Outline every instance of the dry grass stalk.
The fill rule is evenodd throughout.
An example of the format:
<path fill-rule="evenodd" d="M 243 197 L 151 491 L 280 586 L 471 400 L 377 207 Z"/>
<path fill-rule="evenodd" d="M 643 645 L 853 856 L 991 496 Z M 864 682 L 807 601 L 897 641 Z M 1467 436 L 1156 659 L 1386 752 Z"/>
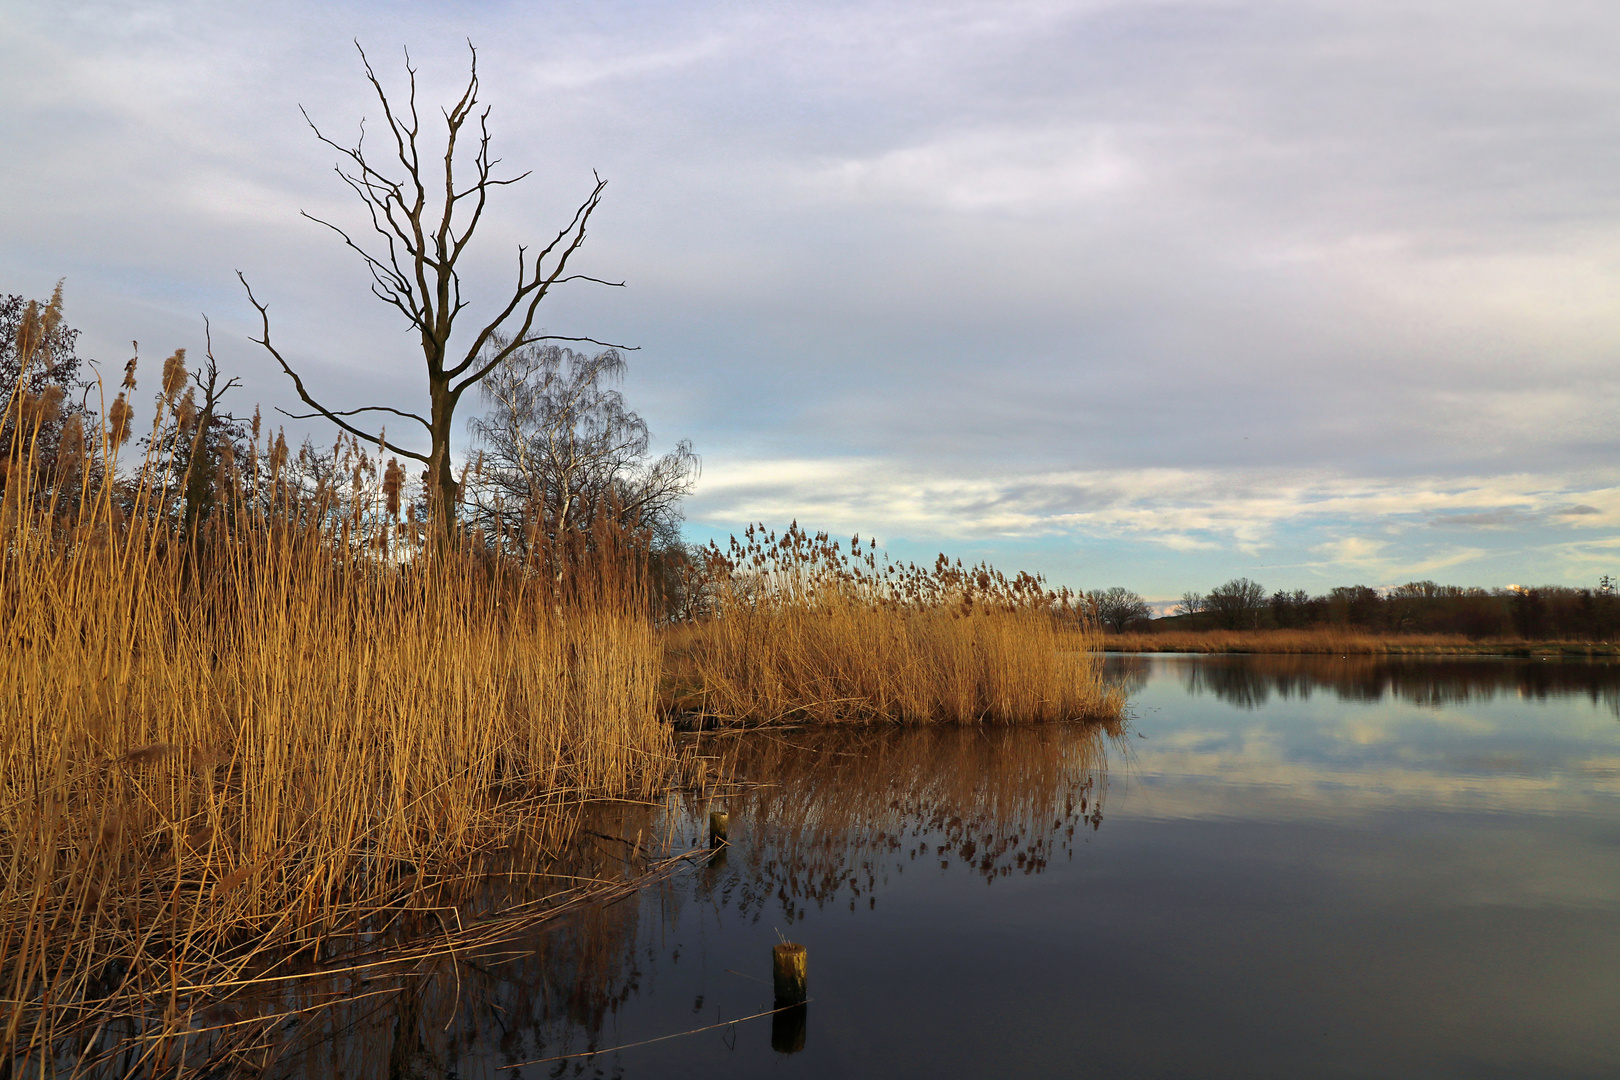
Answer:
<path fill-rule="evenodd" d="M 794 526 L 780 538 L 754 527 L 726 553 L 712 548 L 707 561 L 708 616 L 668 634 L 669 678 L 666 700 L 671 709 L 750 724 L 785 720 L 999 723 L 1118 717 L 1124 698 L 1101 680 L 1097 630 L 1064 592 L 1051 592 L 1039 579 L 1022 574 L 1010 579 L 984 566 L 964 568 L 941 557 L 932 570 L 887 563 L 855 538 L 847 551 L 824 534 L 811 536 Z"/>
<path fill-rule="evenodd" d="M 652 792 L 672 751 L 655 706 L 661 651 L 626 562 L 610 549 L 576 553 L 582 568 L 561 591 L 552 572 L 453 552 L 377 555 L 368 534 L 386 515 L 355 500 L 339 514 L 283 480 L 284 444 L 253 448 L 268 474 L 217 492 L 219 510 L 198 536 L 181 536 L 173 508 L 186 480 L 147 462 L 134 479 L 84 481 L 75 499 L 35 495 L 26 439 L 19 439 L 0 511 L 0 603 L 7 638 L 0 663 L 0 1060 L 28 1072 L 72 1071 L 77 1049 L 133 1039 L 141 1054 L 123 1064 L 154 1072 L 180 1068 L 195 1015 L 220 985 L 272 975 L 287 954 L 328 957 L 412 911 L 445 910 L 478 891 L 479 868 L 501 851 L 525 850 L 536 867 L 560 846 L 583 797 Z M 185 421 L 180 359 L 170 359 L 164 381 L 169 429 Z"/>

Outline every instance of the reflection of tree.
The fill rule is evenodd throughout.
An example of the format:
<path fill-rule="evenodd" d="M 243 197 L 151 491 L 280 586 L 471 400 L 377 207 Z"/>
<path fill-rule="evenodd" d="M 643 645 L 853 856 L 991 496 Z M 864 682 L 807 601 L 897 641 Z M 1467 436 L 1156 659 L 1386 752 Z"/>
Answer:
<path fill-rule="evenodd" d="M 1224 701 L 1242 708 L 1257 708 L 1268 700 L 1274 681 L 1246 664 L 1228 662 L 1228 658 L 1223 657 L 1217 662 L 1206 664 L 1193 664 L 1183 671 L 1183 682 L 1188 695 L 1210 693 Z"/>
<path fill-rule="evenodd" d="M 1345 701 L 1378 702 L 1387 696 L 1428 708 L 1491 700 L 1506 695 L 1541 701 L 1580 695 L 1620 716 L 1620 665 L 1598 662 L 1453 658 L 1437 659 L 1368 655 L 1341 657 L 1259 654 L 1198 659 L 1186 665 L 1181 677 L 1188 694 L 1208 694 L 1241 708 L 1257 708 L 1274 695 L 1282 699 L 1307 698 L 1316 690 L 1326 691 Z"/>
<path fill-rule="evenodd" d="M 1076 828 L 1100 828 L 1106 788 L 1105 738 L 1121 734 L 1119 725 L 1054 724 L 1020 728 L 952 727 L 833 729 L 799 733 L 791 738 L 757 737 L 741 741 L 735 753 L 735 775 L 742 788 L 729 802 L 734 840 L 746 829 L 746 839 L 730 854 L 729 865 L 708 882 L 707 898 L 757 919 L 769 908 L 779 908 L 788 921 L 803 918 L 809 905 L 876 906 L 879 886 L 909 866 L 961 863 L 990 882 L 1003 875 L 1040 873 L 1052 857 L 1071 849 Z"/>
<path fill-rule="evenodd" d="M 1135 695 L 1146 686 L 1152 667 L 1153 660 L 1141 654 L 1129 653 L 1104 654 L 1102 676 L 1105 685 L 1119 687 L 1127 697 Z"/>
<path fill-rule="evenodd" d="M 722 754 L 735 783 L 726 799 L 732 843 L 692 874 L 671 877 L 636 899 L 575 910 L 565 922 L 512 945 L 431 959 L 408 976 L 330 976 L 278 1001 L 278 1009 L 305 1009 L 324 998 L 385 991 L 313 1013 L 310 1022 L 277 1035 L 287 1047 L 275 1074 L 334 1078 L 387 1071 L 396 1076 L 497 1076 L 494 1065 L 606 1048 L 615 1014 L 640 988 L 647 948 L 693 904 L 726 908 L 754 922 L 777 910 L 791 924 L 812 906 L 875 907 L 884 882 L 909 868 L 958 866 L 991 882 L 1014 874 L 1039 875 L 1053 858 L 1073 849 L 1076 831 L 1101 828 L 1106 790 L 1106 740 L 1123 736 L 1119 723 L 992 727 L 850 727 L 703 737 L 699 752 Z M 513 857 L 507 890 L 481 900 L 491 908 L 554 892 L 564 880 L 617 881 L 638 869 L 637 850 L 685 847 L 685 840 L 701 836 L 711 800 L 695 797 L 670 809 L 629 803 L 594 806 L 567 861 L 548 867 L 543 884 L 529 880 L 523 858 Z M 524 1075 L 611 1076 L 617 1062 L 606 1057 L 542 1064 Z"/>
<path fill-rule="evenodd" d="M 607 1022 L 637 990 L 640 974 L 637 947 L 642 908 L 633 895 L 614 903 L 591 903 L 572 910 L 560 924 L 510 943 L 435 957 L 401 972 L 382 969 L 311 980 L 292 992 L 238 1006 L 238 1013 L 302 1010 L 335 997 L 355 999 L 308 1014 L 309 1022 L 281 1031 L 272 1075 L 289 1077 L 395 1076 L 399 1077 L 508 1076 L 494 1071 L 499 1064 L 604 1047 Z M 645 867 L 645 849 L 661 846 L 655 805 L 604 802 L 588 808 L 567 855 L 537 868 L 533 852 L 513 852 L 508 866 L 496 869 L 475 905 L 444 908 L 441 915 L 452 924 L 477 912 L 534 902 L 566 888 L 624 881 Z M 576 1060 L 561 1064 L 569 1076 L 606 1076 L 612 1064 Z"/>

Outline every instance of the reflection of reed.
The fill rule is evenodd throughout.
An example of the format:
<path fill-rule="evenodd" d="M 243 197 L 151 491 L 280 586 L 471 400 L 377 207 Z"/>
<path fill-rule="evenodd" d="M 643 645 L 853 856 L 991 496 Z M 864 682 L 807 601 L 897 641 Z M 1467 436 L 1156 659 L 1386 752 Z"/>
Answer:
<path fill-rule="evenodd" d="M 365 1004 L 325 1011 L 326 1029 L 306 1034 L 297 1053 L 283 1057 L 281 1075 L 341 1077 L 372 1074 L 378 1061 L 389 1061 L 391 1076 L 510 1076 L 495 1071 L 498 1064 L 601 1047 L 604 1026 L 635 990 L 639 973 L 636 951 L 640 909 L 633 886 L 647 868 L 648 852 L 664 849 L 671 840 L 660 826 L 661 807 L 644 803 L 610 802 L 589 805 L 579 824 L 578 839 L 564 859 L 545 868 L 547 890 L 570 886 L 587 892 L 618 887 L 611 902 L 585 902 L 534 933 L 480 950 L 437 958 L 426 968 L 430 978 L 417 978 L 379 1007 Z M 509 869 L 512 894 L 489 899 L 503 911 L 524 901 L 525 868 L 515 864 Z M 589 1069 L 569 1075 L 596 1075 Z"/>
<path fill-rule="evenodd" d="M 1370 655 L 1335 657 L 1259 654 L 1239 656 L 1202 657 L 1193 661 L 1180 661 L 1182 681 L 1188 694 L 1209 694 L 1241 708 L 1257 708 L 1274 695 L 1282 699 L 1307 699 L 1318 690 L 1345 701 L 1378 702 L 1387 696 L 1421 706 L 1436 707 L 1487 701 L 1506 695 L 1542 701 L 1552 698 L 1585 697 L 1620 716 L 1620 666 L 1599 662 L 1563 661 L 1559 662 L 1488 659 L 1454 659 L 1436 660 Z"/>
<path fill-rule="evenodd" d="M 276 1045 L 274 1075 L 331 1078 L 359 1075 L 505 1077 L 498 1065 L 603 1049 L 615 1043 L 612 1019 L 641 986 L 643 953 L 658 917 L 674 921 L 691 898 L 729 908 L 755 920 L 774 909 L 793 922 L 812 904 L 876 905 L 876 892 L 889 876 L 915 864 L 962 865 L 991 882 L 1016 873 L 1037 874 L 1073 844 L 1075 830 L 1101 827 L 1106 789 L 1105 750 L 1124 731 L 1118 722 L 1021 727 L 840 727 L 697 737 L 698 753 L 719 754 L 735 779 L 726 798 L 732 837 L 692 878 L 665 878 L 638 900 L 588 904 L 518 942 L 429 956 L 405 970 L 388 969 L 315 978 L 251 1005 L 260 1015 L 304 1012 L 300 1025 L 262 1033 Z M 671 850 L 703 837 L 713 798 L 705 788 L 669 808 L 617 802 L 592 806 L 576 834 L 585 838 L 566 865 L 550 865 L 542 884 L 530 885 L 519 857 L 506 867 L 509 892 L 480 896 L 480 903 L 502 911 L 566 884 L 611 886 L 644 871 L 646 850 Z M 772 1043 L 785 1053 L 803 1046 L 803 1015 L 772 1018 Z M 614 1061 L 576 1058 L 545 1067 L 570 1076 L 610 1076 Z M 454 924 L 458 911 L 446 906 L 442 916 Z"/>
<path fill-rule="evenodd" d="M 1123 733 L 1120 723 L 1052 724 L 1010 730 L 997 728 L 819 729 L 782 737 L 739 739 L 733 764 L 740 791 L 729 800 L 734 841 L 746 829 L 746 839 L 730 856 L 730 867 L 712 869 L 704 890 L 711 899 L 757 918 L 765 909 L 778 906 L 789 923 L 804 916 L 809 903 L 821 907 L 843 901 L 875 907 L 877 886 L 908 864 L 938 862 L 942 870 L 958 860 L 989 881 L 1015 873 L 1038 874 L 1056 854 L 1069 850 L 1077 826 L 1100 828 L 1106 787 L 1105 738 Z"/>
<path fill-rule="evenodd" d="M 495 1063 L 596 1044 L 604 1023 L 634 990 L 639 888 L 671 865 L 658 857 L 670 840 L 658 828 L 661 807 L 642 803 L 605 802 L 585 806 L 566 854 L 560 857 L 530 848 L 512 848 L 468 869 L 464 880 L 420 883 L 417 904 L 380 912 L 376 918 L 333 927 L 320 947 L 287 956 L 253 983 L 209 990 L 207 1006 L 194 1009 L 188 1056 L 213 1062 L 224 1072 L 292 1077 L 493 1075 Z M 123 1016 L 89 1045 L 80 1061 L 88 1075 L 128 1076 L 163 1073 L 156 1060 L 140 1060 L 164 1032 L 164 1024 Z M 73 1061 L 59 1060 L 58 1071 L 72 1071 Z"/>

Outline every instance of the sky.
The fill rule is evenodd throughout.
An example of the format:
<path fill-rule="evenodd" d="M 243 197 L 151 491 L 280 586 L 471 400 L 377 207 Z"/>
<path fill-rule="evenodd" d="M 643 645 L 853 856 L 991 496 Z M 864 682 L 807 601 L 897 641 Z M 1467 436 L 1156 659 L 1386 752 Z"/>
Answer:
<path fill-rule="evenodd" d="M 544 243 L 590 191 L 593 169 L 609 182 L 577 268 L 625 287 L 576 283 L 548 298 L 540 313 L 548 331 L 633 345 L 625 393 L 663 448 L 689 438 L 704 464 L 686 511 L 691 539 L 722 538 L 754 521 L 876 537 L 896 557 L 985 559 L 1079 589 L 1123 586 L 1162 602 L 1242 576 L 1285 590 L 1430 579 L 1463 585 L 1590 584 L 1620 569 L 1620 367 L 1620 5 L 1580 0 L 1266 0 L 736 3 L 0 3 L 0 292 L 44 296 L 60 278 L 84 354 L 116 375 L 137 339 L 147 372 L 177 346 L 201 355 L 204 313 L 242 404 L 301 411 L 288 381 L 248 336 L 255 328 L 236 270 L 270 306 L 275 339 L 328 404 L 423 408 L 422 357 L 398 315 L 368 297 L 363 267 L 310 214 L 359 227 L 362 212 L 299 110 L 342 144 L 379 118 L 353 42 L 397 93 L 409 49 L 427 121 L 462 89 L 473 42 L 497 157 L 529 179 L 499 191 L 464 261 L 474 315 L 508 291 L 518 243 Z M 330 427 L 285 419 L 289 435 L 330 441 Z"/>

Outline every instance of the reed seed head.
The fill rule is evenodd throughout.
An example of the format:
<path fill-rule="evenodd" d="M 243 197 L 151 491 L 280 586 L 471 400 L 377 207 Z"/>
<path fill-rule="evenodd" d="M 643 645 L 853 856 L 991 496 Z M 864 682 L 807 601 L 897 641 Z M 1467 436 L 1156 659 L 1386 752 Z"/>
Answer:
<path fill-rule="evenodd" d="M 396 458 L 390 458 L 383 479 L 383 489 L 388 515 L 397 520 L 399 516 L 401 503 L 401 495 L 405 479 L 405 473 Z"/>
<path fill-rule="evenodd" d="M 63 424 L 58 453 L 58 468 L 64 472 L 68 472 L 75 468 L 82 462 L 84 455 L 84 436 L 81 415 L 73 412 Z"/>
<path fill-rule="evenodd" d="M 128 440 L 131 434 L 133 411 L 126 399 L 125 393 L 121 391 L 116 397 L 108 412 L 108 434 L 111 445 L 115 448 L 123 446 Z M 130 385 L 133 381 L 126 378 L 126 385 Z"/>
<path fill-rule="evenodd" d="M 176 350 L 164 363 L 162 379 L 162 393 L 166 397 L 172 400 L 185 384 L 187 373 L 185 366 L 186 350 L 182 348 Z"/>
<path fill-rule="evenodd" d="M 49 385 L 33 397 L 34 409 L 32 419 L 43 426 L 51 424 L 59 419 L 64 392 L 60 385 Z"/>
<path fill-rule="evenodd" d="M 183 435 L 190 432 L 197 417 L 197 411 L 193 389 L 187 388 L 179 403 L 177 410 L 177 417 L 178 429 Z"/>

